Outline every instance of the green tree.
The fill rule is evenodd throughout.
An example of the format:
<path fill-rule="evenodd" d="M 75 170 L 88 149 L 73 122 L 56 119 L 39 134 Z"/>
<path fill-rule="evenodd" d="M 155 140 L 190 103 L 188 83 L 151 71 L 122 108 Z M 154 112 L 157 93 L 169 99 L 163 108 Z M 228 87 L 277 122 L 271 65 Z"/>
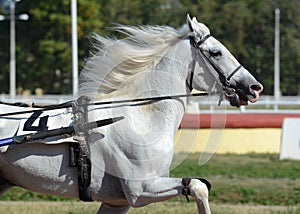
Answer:
<path fill-rule="evenodd" d="M 299 35 L 300 27 L 300 2 L 295 0 L 290 0 L 286 1 L 280 1 L 280 16 L 281 24 L 280 28 L 281 32 L 281 50 L 280 54 L 281 64 L 280 68 L 281 70 L 281 90 L 284 95 L 300 95 L 300 74 L 299 70 L 300 60 L 300 33 Z"/>
<path fill-rule="evenodd" d="M 174 27 L 178 27 L 184 24 L 185 20 L 186 9 L 184 5 L 179 1 L 175 0 L 125 0 L 121 1 L 115 0 L 100 0 L 101 5 L 101 12 L 104 16 L 104 22 L 107 26 L 111 26 L 117 23 L 121 24 L 134 25 L 170 25 Z M 104 33 L 108 33 L 107 31 Z"/>
<path fill-rule="evenodd" d="M 70 0 L 63 0 L 47 1 L 34 0 L 30 1 L 23 1 L 17 4 L 17 13 L 25 12 L 29 14 L 30 18 L 28 22 L 17 25 L 17 87 L 24 89 L 29 89 L 32 93 L 37 88 L 42 88 L 45 93 L 58 94 L 68 94 L 72 93 L 71 42 L 71 31 Z M 83 59 L 87 52 L 87 41 L 86 34 L 93 31 L 97 28 L 103 27 L 99 11 L 101 6 L 97 3 L 86 0 L 78 0 L 78 28 L 79 50 L 79 59 Z M 9 50 L 5 50 L 7 53 Z"/>
<path fill-rule="evenodd" d="M 153 25 L 169 25 L 175 27 L 179 27 L 185 23 L 186 13 L 197 17 L 198 21 L 202 22 L 210 28 L 212 35 L 225 44 L 244 66 L 250 70 L 254 76 L 262 82 L 265 88 L 264 94 L 273 94 L 274 52 L 274 10 L 277 5 L 281 10 L 281 90 L 284 95 L 300 95 L 300 75 L 298 71 L 300 60 L 300 40 L 299 36 L 300 20 L 300 2 L 296 0 L 158 0 L 99 0 L 95 1 L 83 0 L 78 0 L 78 17 L 79 59 L 83 60 L 87 56 L 91 47 L 88 37 L 90 33 L 95 32 L 110 36 L 117 36 L 108 29 L 116 23 L 132 25 L 148 24 Z M 52 1 L 40 0 L 33 0 L 29 1 L 21 1 L 17 6 L 17 13 L 29 12 L 30 20 L 26 22 L 17 21 L 17 85 L 25 89 L 30 89 L 32 93 L 36 87 L 44 88 L 45 93 L 70 94 L 72 86 L 71 75 L 71 47 L 70 0 L 56 0 Z M 1 43 L 0 50 L 0 64 L 1 68 L 0 79 L 0 92 L 8 93 L 9 65 L 9 22 L 0 22 L 1 33 L 0 38 Z"/>

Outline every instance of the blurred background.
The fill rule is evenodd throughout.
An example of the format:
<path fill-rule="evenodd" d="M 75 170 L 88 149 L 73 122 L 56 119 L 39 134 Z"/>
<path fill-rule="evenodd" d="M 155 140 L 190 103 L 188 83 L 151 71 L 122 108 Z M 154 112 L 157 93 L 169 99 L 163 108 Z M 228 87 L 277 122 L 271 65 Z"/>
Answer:
<path fill-rule="evenodd" d="M 225 44 L 229 49 L 245 67 L 249 69 L 256 78 L 263 83 L 264 87 L 263 95 L 274 95 L 274 55 L 275 33 L 275 12 L 276 8 L 280 10 L 280 86 L 278 92 L 283 96 L 298 96 L 300 92 L 300 72 L 298 71 L 300 62 L 300 2 L 296 0 L 220 0 L 216 1 L 206 0 L 125 0 L 121 1 L 113 0 L 77 0 L 77 24 L 79 72 L 91 49 L 91 45 L 88 37 L 94 32 L 112 36 L 113 32 L 107 28 L 116 23 L 135 25 L 145 24 L 154 25 L 169 25 L 177 28 L 184 24 L 187 13 L 197 17 L 199 21 L 205 23 L 211 30 L 212 35 Z M 10 94 L 10 26 L 11 22 L 10 18 L 11 4 L 15 5 L 14 11 L 15 27 L 16 94 L 41 94 L 72 95 L 72 59 L 71 0 L 55 0 L 51 1 L 41 0 L 0 0 L 0 42 L 0 94 Z"/>
<path fill-rule="evenodd" d="M 276 205 L 284 212 L 261 212 L 255 211 L 246 213 L 300 213 L 299 161 L 282 161 L 278 159 L 300 159 L 300 79 L 300 0 L 116 0 L 0 0 L 0 100 L 13 102 L 20 101 L 42 103 L 59 103 L 73 99 L 77 89 L 77 78 L 86 59 L 93 50 L 89 37 L 94 32 L 109 36 L 117 36 L 108 28 L 117 23 L 131 25 L 168 25 L 178 28 L 185 24 L 187 12 L 209 27 L 213 36 L 224 44 L 229 50 L 264 86 L 264 90 L 259 101 L 246 107 L 233 108 L 228 105 L 220 109 L 216 108 L 217 102 L 208 97 L 196 98 L 191 99 L 176 138 L 177 145 L 185 145 L 189 142 L 195 143 L 189 152 L 193 154 L 171 172 L 171 176 L 207 176 L 215 185 L 210 197 L 215 204 L 224 203 L 235 204 Z M 14 189 L 0 198 L 0 200 L 59 200 L 48 196 L 35 195 L 30 192 Z M 206 151 L 205 147 L 207 143 L 214 146 L 213 150 L 217 154 L 204 166 L 199 167 L 199 157 L 201 152 Z M 211 124 L 219 118 L 224 124 L 224 129 L 215 131 Z M 7 213 L 8 207 L 1 203 L 1 208 Z M 298 206 L 297 210 L 292 212 L 290 206 Z M 226 207 L 215 213 L 225 213 Z M 239 210 L 229 213 L 243 213 Z M 27 213 L 32 213 L 32 205 Z M 24 213 L 24 206 L 19 213 Z M 173 206 L 168 204 L 166 210 Z M 44 209 L 38 213 L 46 213 Z M 176 152 L 183 152 L 180 148 Z"/>

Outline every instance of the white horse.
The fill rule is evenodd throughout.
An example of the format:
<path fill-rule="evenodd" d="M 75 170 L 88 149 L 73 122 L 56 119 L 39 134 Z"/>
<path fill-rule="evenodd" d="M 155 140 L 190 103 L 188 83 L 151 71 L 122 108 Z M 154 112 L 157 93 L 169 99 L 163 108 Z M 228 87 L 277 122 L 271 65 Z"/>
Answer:
<path fill-rule="evenodd" d="M 98 52 L 91 56 L 81 74 L 80 95 L 87 95 L 94 98 L 101 93 L 113 94 L 115 100 L 140 98 L 152 96 L 176 95 L 190 93 L 192 88 L 222 93 L 235 106 L 246 105 L 248 101 L 256 102 L 263 87 L 232 55 L 220 42 L 210 35 L 209 28 L 188 16 L 186 25 L 178 30 L 164 26 L 143 26 L 139 27 L 117 26 L 116 31 L 126 34 L 126 38 L 121 40 L 95 36 Z M 162 201 L 181 195 L 190 195 L 195 198 L 199 213 L 210 213 L 208 197 L 210 185 L 205 179 L 175 178 L 169 178 L 168 175 L 173 155 L 174 137 L 185 110 L 187 98 L 178 98 L 165 100 L 128 104 L 121 104 L 112 108 L 111 105 L 89 107 L 90 120 L 97 120 L 111 117 L 124 116 L 124 119 L 111 125 L 94 129 L 89 139 L 90 155 L 92 166 L 90 190 L 93 200 L 102 202 L 98 213 L 126 213 L 130 207 L 141 207 L 150 203 Z M 78 198 L 78 181 L 76 168 L 69 167 L 68 163 L 69 155 L 67 142 L 74 140 L 70 138 L 47 138 L 40 141 L 2 147 L 0 155 L 0 194 L 13 186 L 19 186 L 32 191 L 65 197 Z M 0 117 L 0 137 L 4 138 L 26 133 L 23 129 L 24 123 L 31 114 L 27 113 L 8 117 Z M 57 128 L 70 125 L 72 121 L 72 111 L 68 109 L 43 112 L 39 117 L 49 116 L 47 124 L 49 128 Z M 1 112 L 24 111 L 23 107 L 9 107 L 1 105 Z"/>

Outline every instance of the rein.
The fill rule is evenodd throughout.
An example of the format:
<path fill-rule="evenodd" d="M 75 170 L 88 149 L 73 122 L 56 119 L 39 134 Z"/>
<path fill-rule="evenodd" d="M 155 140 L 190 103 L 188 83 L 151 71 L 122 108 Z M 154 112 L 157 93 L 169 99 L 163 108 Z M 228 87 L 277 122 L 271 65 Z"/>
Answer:
<path fill-rule="evenodd" d="M 120 104 L 125 103 L 131 103 L 147 101 L 154 102 L 165 100 L 175 99 L 187 97 L 194 97 L 205 96 L 209 94 L 206 92 L 198 92 L 200 93 L 191 94 L 171 95 L 154 97 L 150 97 L 133 99 L 128 99 L 112 101 L 107 101 L 90 103 L 86 104 L 87 106 L 98 105 Z M 20 111 L 16 112 L 12 112 L 0 114 L 0 118 L 1 117 L 16 115 L 29 113 L 33 113 L 39 111 L 46 111 L 59 109 L 72 107 L 72 103 L 75 101 L 69 101 L 67 102 L 55 105 L 51 105 L 39 106 L 32 104 L 32 107 L 36 107 L 39 109 L 32 110 Z M 0 102 L 0 104 L 3 104 L 15 106 L 20 106 L 18 101 L 16 105 L 13 103 L 8 103 Z M 24 106 L 28 106 L 25 104 L 21 105 Z"/>

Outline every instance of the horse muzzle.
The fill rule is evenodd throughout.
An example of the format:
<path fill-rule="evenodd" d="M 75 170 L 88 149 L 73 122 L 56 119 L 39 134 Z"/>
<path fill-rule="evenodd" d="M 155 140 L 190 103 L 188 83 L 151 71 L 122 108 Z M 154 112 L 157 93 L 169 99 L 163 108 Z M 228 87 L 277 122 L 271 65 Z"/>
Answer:
<path fill-rule="evenodd" d="M 235 88 L 227 87 L 224 89 L 224 93 L 226 100 L 228 100 L 232 106 L 240 107 L 242 105 L 248 105 L 248 101 L 250 101 L 252 103 L 256 102 L 259 98 L 259 96 L 262 90 L 263 90 L 263 86 L 259 83 L 258 82 L 255 84 L 253 84 L 249 86 L 248 92 L 244 92 L 244 90 L 236 89 Z"/>
<path fill-rule="evenodd" d="M 242 103 L 239 95 L 234 88 L 230 88 L 228 87 L 224 89 L 224 95 L 225 99 L 229 101 L 230 105 L 233 106 L 239 107 L 243 104 Z"/>
<path fill-rule="evenodd" d="M 263 89 L 263 87 L 259 82 L 258 84 L 254 84 L 249 86 L 249 91 L 251 95 L 252 93 L 252 97 L 250 94 L 248 97 L 249 101 L 252 103 L 256 102 L 259 98 L 259 96 Z"/>

